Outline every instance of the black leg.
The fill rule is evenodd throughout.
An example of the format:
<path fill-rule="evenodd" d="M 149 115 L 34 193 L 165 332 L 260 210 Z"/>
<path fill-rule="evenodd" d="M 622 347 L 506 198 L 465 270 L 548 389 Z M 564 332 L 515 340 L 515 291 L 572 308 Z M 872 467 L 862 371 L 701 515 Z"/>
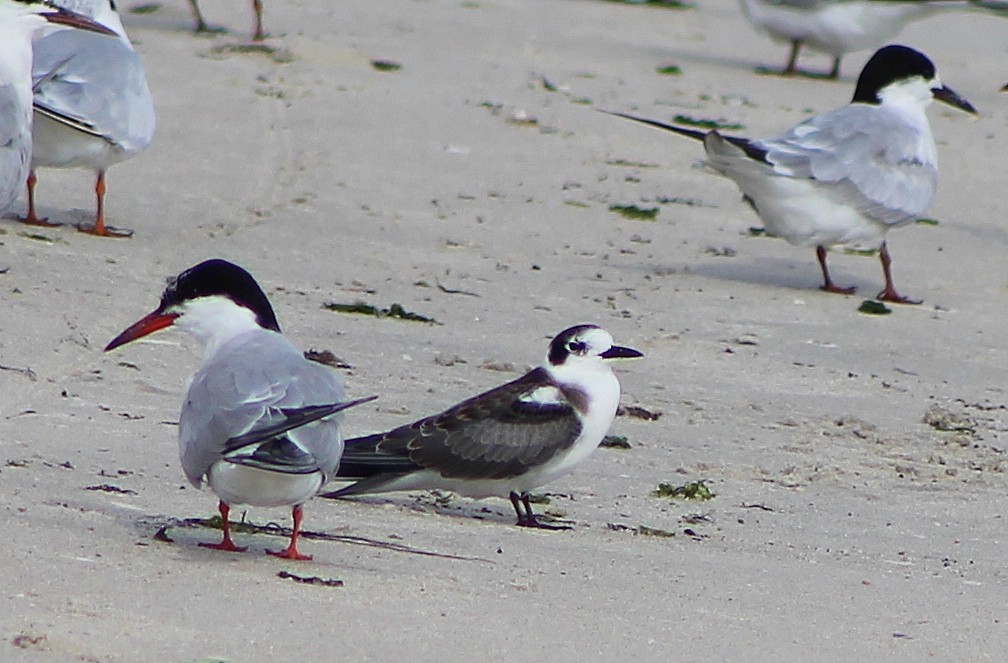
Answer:
<path fill-rule="evenodd" d="M 529 493 L 525 492 L 520 495 L 512 490 L 509 496 L 518 518 L 516 525 L 521 527 L 525 527 L 549 530 L 569 530 L 573 527 L 560 525 L 551 525 L 540 522 L 536 517 L 531 506 Z M 524 507 L 524 512 L 522 509 L 522 504 Z"/>

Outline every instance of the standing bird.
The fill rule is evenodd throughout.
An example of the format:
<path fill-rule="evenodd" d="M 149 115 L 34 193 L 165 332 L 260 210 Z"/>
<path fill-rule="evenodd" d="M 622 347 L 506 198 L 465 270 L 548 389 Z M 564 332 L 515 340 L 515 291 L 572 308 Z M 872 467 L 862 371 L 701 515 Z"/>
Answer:
<path fill-rule="evenodd" d="M 255 30 L 252 39 L 257 42 L 264 41 L 266 36 L 263 29 L 262 13 L 263 9 L 262 0 L 252 0 L 252 6 L 255 16 Z M 194 20 L 196 24 L 194 29 L 197 33 L 211 31 L 204 18 L 198 5 L 198 0 L 189 0 L 194 16 Z"/>
<path fill-rule="evenodd" d="M 199 489 L 205 480 L 218 497 L 224 535 L 220 543 L 199 545 L 226 551 L 245 551 L 232 542 L 228 517 L 231 505 L 292 506 L 293 528 L 288 549 L 272 554 L 289 559 L 311 559 L 297 551 L 302 516 L 302 504 L 315 494 L 336 472 L 343 447 L 339 426 L 342 417 L 330 415 L 373 398 L 346 402 L 341 382 L 333 370 L 305 359 L 281 333 L 275 314 L 264 292 L 247 271 L 227 261 L 213 258 L 182 272 L 164 290 L 158 308 L 116 336 L 104 350 L 108 351 L 171 325 L 187 332 L 204 346 L 203 364 L 193 377 L 179 419 L 179 445 L 182 468 L 189 481 Z"/>
<path fill-rule="evenodd" d="M 927 18 L 940 12 L 968 8 L 971 4 L 965 0 L 740 0 L 743 13 L 756 29 L 767 33 L 775 40 L 788 42 L 792 45 L 789 61 L 782 73 L 788 76 L 797 73 L 797 58 L 802 45 L 834 57 L 833 66 L 827 78 L 838 79 L 841 58 L 847 53 L 870 48 L 877 48 L 897 35 L 908 23 Z"/>
<path fill-rule="evenodd" d="M 862 69 L 851 104 L 810 118 L 780 137 L 758 140 L 723 135 L 713 130 L 707 133 L 621 113 L 610 113 L 703 141 L 710 168 L 734 181 L 765 225 L 768 234 L 782 237 L 795 246 L 815 246 L 824 279 L 823 291 L 851 295 L 855 289 L 835 286 L 826 265 L 826 247 L 841 244 L 868 250 L 879 250 L 886 285 L 876 298 L 897 303 L 920 303 L 897 294 L 890 271 L 891 259 L 885 239 L 888 230 L 914 222 L 929 207 L 937 185 L 937 153 L 926 111 L 933 98 L 975 115 L 974 106 L 940 82 L 933 63 L 924 55 L 908 47 L 893 45 L 879 49 Z"/>
<path fill-rule="evenodd" d="M 53 225 L 36 215 L 34 193 L 38 167 L 87 168 L 96 172 L 96 209 L 93 226 L 80 226 L 81 231 L 105 237 L 128 237 L 133 231 L 120 231 L 106 226 L 104 216 L 105 174 L 108 168 L 143 151 L 152 143 L 155 127 L 155 110 L 143 67 L 126 34 L 111 0 L 56 0 L 60 5 L 89 17 L 114 31 L 116 38 L 65 30 L 46 35 L 35 43 L 33 73 L 35 117 L 33 135 L 34 146 L 31 171 L 27 179 L 28 207 L 23 222 L 35 225 Z"/>
<path fill-rule="evenodd" d="M 110 34 L 109 30 L 88 19 L 43 1 L 30 2 L 15 0 L 3 0 L 0 4 L 0 104 L 0 212 L 6 211 L 15 201 L 18 193 L 28 173 L 32 149 L 32 40 L 39 37 L 47 23 Z"/>
<path fill-rule="evenodd" d="M 321 495 L 335 498 L 372 493 L 425 489 L 446 489 L 474 498 L 508 494 L 516 513 L 518 526 L 561 529 L 540 523 L 532 511 L 529 491 L 565 474 L 597 448 L 614 420 L 620 397 L 620 385 L 608 361 L 643 356 L 639 351 L 614 345 L 610 333 L 594 325 L 578 325 L 562 332 L 551 341 L 544 364 L 518 379 L 454 405 L 443 412 L 387 432 L 348 440 L 337 478 L 358 480 L 340 490 Z"/>

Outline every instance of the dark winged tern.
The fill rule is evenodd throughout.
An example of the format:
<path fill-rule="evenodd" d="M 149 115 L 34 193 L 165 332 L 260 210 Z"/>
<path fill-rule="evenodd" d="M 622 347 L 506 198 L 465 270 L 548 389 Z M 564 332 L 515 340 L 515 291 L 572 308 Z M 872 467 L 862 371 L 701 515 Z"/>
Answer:
<path fill-rule="evenodd" d="M 531 508 L 529 491 L 550 482 L 573 469 L 597 448 L 614 420 L 620 397 L 620 384 L 610 365 L 611 360 L 644 356 L 638 350 L 614 345 L 612 335 L 596 325 L 580 325 L 564 330 L 551 341 L 545 362 L 520 378 L 456 404 L 445 411 L 384 433 L 347 440 L 337 478 L 358 480 L 353 484 L 321 496 L 334 498 L 373 493 L 425 489 L 442 489 L 477 498 L 509 494 L 519 526 L 561 529 L 540 523 Z"/>

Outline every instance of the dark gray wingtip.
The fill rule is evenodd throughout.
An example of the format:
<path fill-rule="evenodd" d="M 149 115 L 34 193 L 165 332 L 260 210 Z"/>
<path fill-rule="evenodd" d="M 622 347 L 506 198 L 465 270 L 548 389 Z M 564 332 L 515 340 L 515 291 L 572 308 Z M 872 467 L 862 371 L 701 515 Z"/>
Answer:
<path fill-rule="evenodd" d="M 225 453 L 267 440 L 358 405 L 375 400 L 378 396 L 370 396 L 364 398 L 336 403 L 323 405 L 308 406 L 300 408 L 283 408 L 284 419 L 274 424 L 252 430 L 242 435 L 230 438 L 225 444 Z"/>
<path fill-rule="evenodd" d="M 401 477 L 404 474 L 380 474 L 368 478 L 357 481 L 338 490 L 317 494 L 316 497 L 328 499 L 339 499 L 361 495 L 370 494 L 378 492 L 383 492 L 380 488 L 390 481 Z"/>
<path fill-rule="evenodd" d="M 654 127 L 669 131 L 701 141 L 703 141 L 707 132 L 700 131 L 670 124 L 621 112 L 602 109 L 595 109 L 599 112 L 646 124 Z"/>

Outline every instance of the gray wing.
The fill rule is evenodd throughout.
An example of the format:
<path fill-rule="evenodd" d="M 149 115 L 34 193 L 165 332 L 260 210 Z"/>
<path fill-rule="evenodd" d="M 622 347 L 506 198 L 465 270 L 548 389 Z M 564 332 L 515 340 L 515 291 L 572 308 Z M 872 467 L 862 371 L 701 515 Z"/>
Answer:
<path fill-rule="evenodd" d="M 545 372 L 541 367 L 517 380 L 462 402 L 441 413 L 379 435 L 348 441 L 341 464 L 361 475 L 373 475 L 377 483 L 389 475 L 420 469 L 435 470 L 447 479 L 503 479 L 521 475 L 531 467 L 541 465 L 571 446 L 581 433 L 582 425 L 571 405 L 557 392 L 558 400 L 538 400 L 531 397 L 536 390 L 551 387 Z M 364 484 L 355 491 L 352 485 L 339 492 L 344 495 L 367 491 Z"/>
<path fill-rule="evenodd" d="M 27 176 L 31 151 L 30 113 L 18 96 L 15 86 L 11 84 L 0 85 L 0 212 L 5 211 L 15 202 Z"/>
<path fill-rule="evenodd" d="M 237 338 L 223 345 L 194 376 L 180 415 L 179 430 L 180 455 L 184 473 L 198 487 L 211 465 L 226 456 L 230 459 L 283 472 L 298 473 L 320 470 L 329 478 L 335 472 L 343 448 L 339 430 L 340 415 L 296 428 L 276 437 L 239 444 L 234 441 L 272 426 L 282 427 L 296 409 L 345 402 L 344 391 L 335 372 L 319 363 L 307 361 L 280 333 L 258 331 Z"/>
<path fill-rule="evenodd" d="M 861 104 L 853 104 L 812 118 L 778 138 L 753 142 L 766 151 L 765 160 L 772 165 L 776 174 L 812 179 L 838 185 L 846 202 L 872 218 L 887 224 L 899 224 L 924 213 L 932 200 L 937 183 L 937 169 L 933 139 L 902 121 L 893 114 L 880 112 L 879 107 Z"/>
<path fill-rule="evenodd" d="M 118 38 L 77 30 L 60 30 L 38 40 L 33 47 L 33 70 L 34 104 L 37 111 L 80 130 L 100 136 L 129 153 L 140 152 L 152 142 L 155 125 L 155 113 L 152 98 L 140 58 L 126 42 Z"/>

